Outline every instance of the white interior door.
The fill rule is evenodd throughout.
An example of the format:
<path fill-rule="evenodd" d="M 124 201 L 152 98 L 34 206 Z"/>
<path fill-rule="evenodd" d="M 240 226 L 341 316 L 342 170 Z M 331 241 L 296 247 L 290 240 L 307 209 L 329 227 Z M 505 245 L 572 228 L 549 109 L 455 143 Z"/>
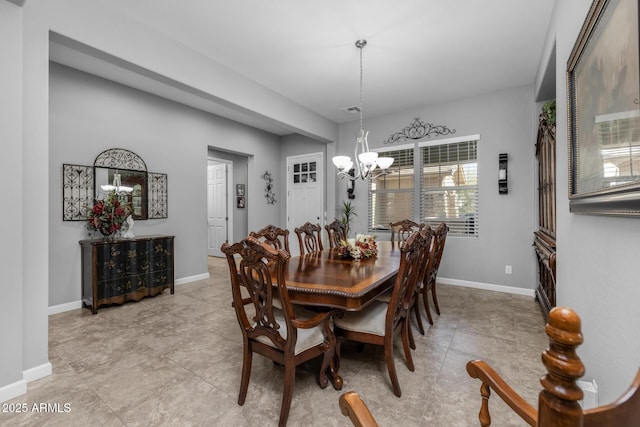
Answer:
<path fill-rule="evenodd" d="M 307 155 L 287 157 L 287 227 L 290 231 L 290 248 L 292 255 L 299 255 L 299 247 L 296 236 L 293 232 L 294 228 L 302 225 L 306 222 L 317 223 L 324 228 L 324 170 L 323 153 L 315 153 Z"/>
<path fill-rule="evenodd" d="M 208 216 L 208 255 L 221 257 L 224 256 L 220 249 L 223 243 L 227 242 L 228 236 L 227 193 L 227 164 L 210 162 L 208 166 L 207 196 Z"/>

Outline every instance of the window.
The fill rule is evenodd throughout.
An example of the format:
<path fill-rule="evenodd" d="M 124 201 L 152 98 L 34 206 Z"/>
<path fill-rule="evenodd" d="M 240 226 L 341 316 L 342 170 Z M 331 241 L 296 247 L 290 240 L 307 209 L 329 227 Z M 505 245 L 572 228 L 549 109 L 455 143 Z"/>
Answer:
<path fill-rule="evenodd" d="M 370 186 L 369 209 L 369 230 L 389 230 L 389 223 L 408 218 L 413 218 L 415 178 L 414 170 L 414 144 L 410 145 L 398 147 L 392 151 L 379 152 L 379 156 L 393 157 L 394 161 L 387 174 L 371 180 Z"/>
<path fill-rule="evenodd" d="M 477 144 L 479 135 L 457 138 L 432 142 L 419 144 L 421 165 L 420 204 L 420 221 L 433 227 L 445 221 L 449 227 L 449 234 L 469 235 L 478 236 L 478 201 Z"/>

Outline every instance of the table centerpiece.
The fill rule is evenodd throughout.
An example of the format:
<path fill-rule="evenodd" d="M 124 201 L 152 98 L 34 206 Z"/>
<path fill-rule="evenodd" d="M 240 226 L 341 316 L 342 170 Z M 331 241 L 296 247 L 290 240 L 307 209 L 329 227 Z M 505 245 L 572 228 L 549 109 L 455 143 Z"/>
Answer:
<path fill-rule="evenodd" d="M 354 239 L 341 240 L 340 245 L 337 249 L 337 252 L 340 257 L 351 258 L 355 260 L 371 258 L 377 255 L 376 235 L 361 234 L 357 234 Z"/>

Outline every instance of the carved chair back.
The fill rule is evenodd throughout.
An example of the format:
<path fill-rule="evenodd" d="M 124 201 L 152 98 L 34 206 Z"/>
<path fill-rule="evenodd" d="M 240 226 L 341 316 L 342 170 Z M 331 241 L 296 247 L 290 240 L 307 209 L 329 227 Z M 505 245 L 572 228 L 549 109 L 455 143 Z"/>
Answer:
<path fill-rule="evenodd" d="M 256 237 L 256 238 L 272 245 L 276 250 L 280 249 L 284 249 L 288 253 L 290 253 L 289 244 L 289 230 L 280 228 L 273 225 L 267 225 L 267 226 L 255 232 L 253 230 L 250 234 L 250 236 Z"/>
<path fill-rule="evenodd" d="M 323 250 L 321 231 L 322 230 L 319 224 L 313 224 L 307 221 L 304 225 L 295 228 L 294 231 L 297 235 L 300 249 L 300 254 L 303 255 L 307 253 L 319 252 Z"/>
<path fill-rule="evenodd" d="M 401 248 L 403 243 L 416 231 L 420 231 L 425 225 L 423 224 L 419 224 L 413 221 L 408 219 L 403 220 L 389 224 L 391 231 L 391 241 L 394 248 L 396 247 Z"/>
<path fill-rule="evenodd" d="M 347 240 L 346 229 L 346 225 L 337 220 L 335 220 L 331 223 L 324 226 L 327 232 L 329 244 L 331 249 L 336 248 L 340 246 L 340 240 Z"/>

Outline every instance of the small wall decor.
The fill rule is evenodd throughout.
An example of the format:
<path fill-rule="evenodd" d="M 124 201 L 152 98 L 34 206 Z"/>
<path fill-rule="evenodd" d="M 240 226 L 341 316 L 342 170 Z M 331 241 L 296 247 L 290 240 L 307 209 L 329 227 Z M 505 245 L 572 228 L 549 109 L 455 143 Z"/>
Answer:
<path fill-rule="evenodd" d="M 245 198 L 244 196 L 241 196 L 237 197 L 237 208 L 242 209 L 246 208 L 245 207 Z"/>
<path fill-rule="evenodd" d="M 429 138 L 433 135 L 444 135 L 453 134 L 457 131 L 454 129 L 452 130 L 443 125 L 434 125 L 430 123 L 426 123 L 416 117 L 414 121 L 400 131 L 393 134 L 385 141 L 382 143 L 387 144 L 392 144 L 402 140 L 404 141 L 408 139 L 415 140 L 425 138 Z"/>
<path fill-rule="evenodd" d="M 498 182 L 499 194 L 508 194 L 508 153 L 499 153 L 499 177 Z"/>
<path fill-rule="evenodd" d="M 243 184 L 237 184 L 236 187 L 236 195 L 239 196 L 245 196 L 245 185 Z"/>
<path fill-rule="evenodd" d="M 275 194 L 273 191 L 273 179 L 271 175 L 268 171 L 264 171 L 266 172 L 262 175 L 262 177 L 265 181 L 265 197 L 267 201 L 267 204 L 274 204 L 276 203 Z"/>

